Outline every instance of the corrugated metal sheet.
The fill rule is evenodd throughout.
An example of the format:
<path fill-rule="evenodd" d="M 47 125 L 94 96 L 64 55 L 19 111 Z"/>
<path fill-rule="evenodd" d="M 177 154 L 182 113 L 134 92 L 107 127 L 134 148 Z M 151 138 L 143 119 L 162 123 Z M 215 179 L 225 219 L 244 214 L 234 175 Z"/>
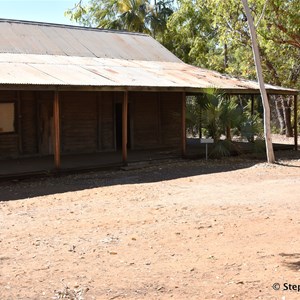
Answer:
<path fill-rule="evenodd" d="M 223 89 L 237 90 L 250 89 L 259 90 L 258 83 L 251 81 L 238 79 L 212 71 L 177 62 L 141 61 L 103 58 L 58 56 L 50 55 L 18 54 L 0 54 L 0 84 L 54 85 L 74 86 L 113 87 L 123 86 L 134 87 L 160 87 L 194 89 L 202 89 L 212 87 Z M 294 91 L 294 90 L 268 85 L 265 87 L 275 91 Z"/>
<path fill-rule="evenodd" d="M 180 60 L 152 38 L 145 34 L 121 32 L 70 26 L 16 21 L 0 19 L 0 53 L 19 53 L 49 55 L 61 55 L 87 57 L 112 58 L 116 58 L 128 60 L 161 61 L 179 62 Z"/>
<path fill-rule="evenodd" d="M 118 32 L 37 23 L 0 20 L 0 85 L 30 85 L 92 87 L 102 87 L 163 88 L 192 90 L 213 87 L 221 89 L 238 91 L 247 90 L 259 90 L 258 84 L 254 82 L 230 77 L 216 72 L 188 65 L 182 62 L 170 52 L 149 36 L 141 34 Z M 268 89 L 278 92 L 282 91 L 296 93 L 295 90 L 266 85 Z"/>

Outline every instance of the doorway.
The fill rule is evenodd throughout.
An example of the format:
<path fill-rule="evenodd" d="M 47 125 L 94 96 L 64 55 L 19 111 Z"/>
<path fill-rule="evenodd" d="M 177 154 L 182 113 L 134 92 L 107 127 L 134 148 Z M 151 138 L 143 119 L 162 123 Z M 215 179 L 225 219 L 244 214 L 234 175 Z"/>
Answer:
<path fill-rule="evenodd" d="M 121 150 L 122 148 L 122 138 L 123 134 L 122 133 L 122 123 L 123 119 L 122 116 L 122 103 L 115 103 L 115 123 L 116 143 L 116 148 L 117 150 Z M 128 108 L 127 125 L 127 148 L 130 149 L 131 145 L 131 139 L 130 120 L 130 104 L 128 104 Z"/>

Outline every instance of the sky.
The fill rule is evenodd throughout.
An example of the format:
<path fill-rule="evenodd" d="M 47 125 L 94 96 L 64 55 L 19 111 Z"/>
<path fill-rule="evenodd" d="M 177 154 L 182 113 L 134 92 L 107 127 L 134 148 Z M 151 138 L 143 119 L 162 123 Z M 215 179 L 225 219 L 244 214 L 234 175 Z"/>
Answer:
<path fill-rule="evenodd" d="M 71 22 L 68 18 L 64 16 L 64 12 L 68 9 L 74 7 L 76 0 L 17 0 L 0 0 L 0 18 L 8 19 L 12 19 L 34 21 L 53 23 L 75 25 L 77 24 Z"/>

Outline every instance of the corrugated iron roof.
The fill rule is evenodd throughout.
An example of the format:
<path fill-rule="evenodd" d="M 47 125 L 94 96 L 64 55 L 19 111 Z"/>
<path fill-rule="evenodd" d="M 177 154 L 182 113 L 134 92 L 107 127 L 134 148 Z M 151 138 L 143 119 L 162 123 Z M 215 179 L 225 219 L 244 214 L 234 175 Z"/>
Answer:
<path fill-rule="evenodd" d="M 234 78 L 229 76 L 223 75 L 217 72 L 196 67 L 180 62 L 141 61 L 90 57 L 75 57 L 46 55 L 24 54 L 0 54 L 0 84 L 12 84 L 74 86 L 113 87 L 123 86 L 134 87 L 148 87 L 152 88 L 159 87 L 191 89 L 203 89 L 213 87 L 226 90 L 258 90 L 259 88 L 256 82 Z M 275 92 L 282 91 L 296 91 L 294 90 L 268 85 L 265 87 Z"/>
<path fill-rule="evenodd" d="M 133 33 L 118 31 L 114 31 L 74 26 L 50 24 L 46 24 L 37 22 L 31 22 L 0 19 L 0 53 L 30 54 L 51 55 L 109 58 L 130 60 L 161 61 L 179 62 L 180 60 L 155 40 L 147 35 L 139 33 Z"/>
<path fill-rule="evenodd" d="M 246 91 L 258 91 L 259 87 L 256 82 L 235 78 L 212 71 L 185 64 L 157 42 L 149 36 L 142 34 L 129 33 L 90 29 L 70 26 L 61 26 L 48 24 L 0 20 L 0 85 L 16 85 L 74 87 L 88 87 L 101 88 L 110 87 L 121 88 L 128 87 L 138 89 L 142 87 L 156 89 L 154 88 L 180 89 L 187 91 L 194 91 L 212 87 L 227 90 L 241 92 Z M 274 86 L 266 85 L 266 88 L 275 93 L 283 92 L 294 94 L 298 91 Z"/>

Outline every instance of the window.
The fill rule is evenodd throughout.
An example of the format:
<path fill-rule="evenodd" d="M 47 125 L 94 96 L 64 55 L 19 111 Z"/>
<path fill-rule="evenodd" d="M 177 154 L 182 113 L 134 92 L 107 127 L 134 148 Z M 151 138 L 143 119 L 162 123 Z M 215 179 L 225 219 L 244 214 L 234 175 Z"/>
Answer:
<path fill-rule="evenodd" d="M 15 132 L 15 125 L 14 127 L 15 119 L 15 104 L 13 103 L 0 103 L 0 133 L 8 133 Z"/>

